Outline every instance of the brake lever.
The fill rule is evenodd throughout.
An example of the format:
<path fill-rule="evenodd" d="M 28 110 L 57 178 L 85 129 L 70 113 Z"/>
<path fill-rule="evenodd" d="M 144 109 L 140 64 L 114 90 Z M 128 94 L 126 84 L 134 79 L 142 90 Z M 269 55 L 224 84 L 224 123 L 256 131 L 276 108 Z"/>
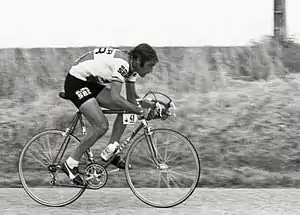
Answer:
<path fill-rule="evenodd" d="M 162 111 L 163 109 L 159 102 L 156 102 L 156 108 L 158 108 L 159 112 L 159 116 L 162 117 Z"/>

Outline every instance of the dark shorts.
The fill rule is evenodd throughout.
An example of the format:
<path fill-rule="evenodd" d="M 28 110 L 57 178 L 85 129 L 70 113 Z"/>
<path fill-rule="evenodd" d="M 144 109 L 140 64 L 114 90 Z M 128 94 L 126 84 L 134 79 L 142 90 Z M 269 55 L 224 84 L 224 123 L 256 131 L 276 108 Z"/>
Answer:
<path fill-rule="evenodd" d="M 79 79 L 73 76 L 68 73 L 65 80 L 64 87 L 65 93 L 66 95 L 78 109 L 83 103 L 92 98 L 96 98 L 96 97 L 105 87 L 106 86 L 97 83 L 85 81 Z"/>

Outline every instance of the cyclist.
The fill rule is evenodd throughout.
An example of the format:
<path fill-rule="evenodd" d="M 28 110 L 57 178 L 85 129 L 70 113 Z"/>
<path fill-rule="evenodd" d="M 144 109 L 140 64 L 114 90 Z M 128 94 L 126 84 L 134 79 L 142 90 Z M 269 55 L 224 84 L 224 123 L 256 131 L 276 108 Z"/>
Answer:
<path fill-rule="evenodd" d="M 142 114 L 144 108 L 150 105 L 145 102 L 142 108 L 136 105 L 136 98 L 138 98 L 135 87 L 137 76 L 144 77 L 153 71 L 153 68 L 159 60 L 156 51 L 149 44 L 143 43 L 133 48 L 129 52 L 111 47 L 96 48 L 84 54 L 74 62 L 66 77 L 64 84 L 65 94 L 86 118 L 92 126 L 92 130 L 87 134 L 72 154 L 66 160 L 61 167 L 63 171 L 74 183 L 82 185 L 83 181 L 78 173 L 78 164 L 81 157 L 86 150 L 94 145 L 95 142 L 99 139 L 107 132 L 109 125 L 108 121 L 99 106 L 109 109 L 118 110 L 124 110 L 133 112 L 137 114 Z M 109 143 L 113 143 L 115 141 L 119 141 L 126 127 L 123 123 L 122 114 L 118 114 L 114 123 L 111 137 Z M 118 154 L 111 163 L 121 169 L 125 169 L 125 162 Z M 126 100 L 121 94 L 123 83 L 125 83 L 126 89 Z"/>

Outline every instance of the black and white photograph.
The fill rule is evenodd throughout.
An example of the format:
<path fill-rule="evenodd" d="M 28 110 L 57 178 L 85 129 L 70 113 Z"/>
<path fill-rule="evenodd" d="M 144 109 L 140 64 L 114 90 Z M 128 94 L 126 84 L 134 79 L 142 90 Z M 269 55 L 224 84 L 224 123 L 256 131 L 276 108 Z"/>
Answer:
<path fill-rule="evenodd" d="M 120 0 L 25 0 L 2 1 L 0 14 L 0 214 L 7 215 L 100 215 L 157 215 L 300 215 L 300 207 L 300 0 L 294 0 Z"/>

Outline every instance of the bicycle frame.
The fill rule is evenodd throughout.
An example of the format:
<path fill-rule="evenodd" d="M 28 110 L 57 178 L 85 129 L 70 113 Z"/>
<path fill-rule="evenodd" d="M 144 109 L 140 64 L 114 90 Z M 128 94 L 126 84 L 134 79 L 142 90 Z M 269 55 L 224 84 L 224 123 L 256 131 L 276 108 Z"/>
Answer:
<path fill-rule="evenodd" d="M 153 143 L 151 135 L 152 134 L 151 130 L 146 119 L 141 119 L 139 124 L 136 129 L 134 129 L 129 137 L 122 143 L 118 152 L 103 165 L 104 168 L 106 168 L 117 154 L 121 152 L 125 147 L 137 134 L 142 128 L 144 128 L 144 132 L 147 142 L 148 148 L 150 152 L 154 162 L 157 166 L 159 166 L 158 155 L 157 150 Z M 64 134 L 65 138 L 56 156 L 53 161 L 53 164 L 59 164 L 68 146 L 70 139 L 69 135 L 73 134 L 78 123 L 80 120 L 80 124 L 83 135 L 87 134 L 86 133 L 86 128 L 82 115 L 78 110 L 73 117 L 71 124 L 69 127 L 67 127 Z M 102 110 L 105 115 L 110 114 L 133 114 L 132 112 L 116 110 Z M 94 159 L 93 154 L 91 149 L 88 149 L 86 153 L 87 153 L 89 162 L 94 163 Z M 60 152 L 62 154 L 59 156 Z"/>

